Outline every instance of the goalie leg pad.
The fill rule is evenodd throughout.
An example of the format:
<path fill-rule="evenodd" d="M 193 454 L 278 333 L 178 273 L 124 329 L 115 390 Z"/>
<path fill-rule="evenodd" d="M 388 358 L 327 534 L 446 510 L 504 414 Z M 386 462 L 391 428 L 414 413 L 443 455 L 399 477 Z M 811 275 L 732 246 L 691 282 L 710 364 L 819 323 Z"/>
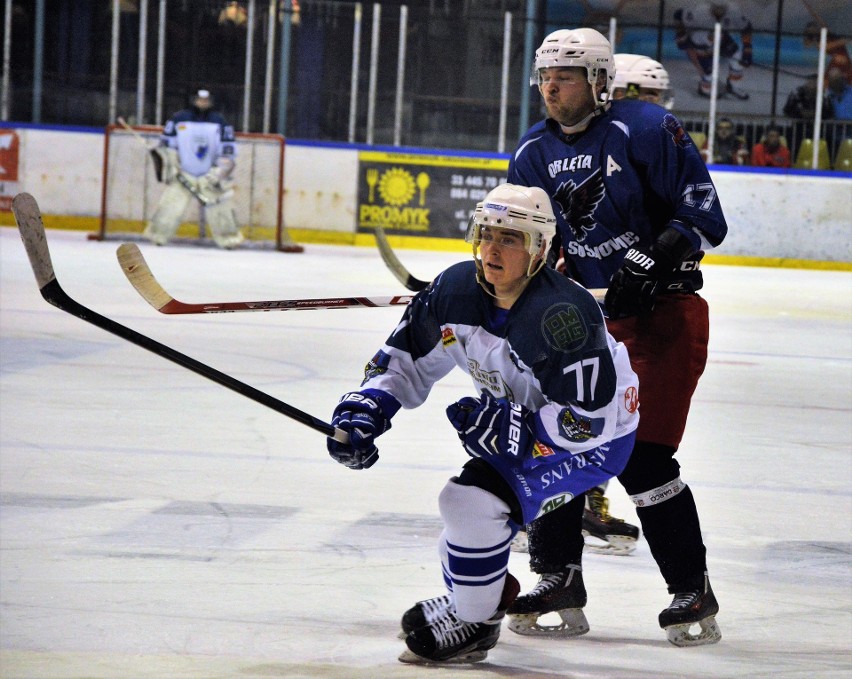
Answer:
<path fill-rule="evenodd" d="M 161 197 L 157 208 L 142 234 L 153 243 L 159 245 L 163 245 L 174 236 L 180 224 L 187 207 L 192 197 L 188 190 L 178 183 L 172 183 L 167 186 Z"/>
<path fill-rule="evenodd" d="M 231 206 L 230 201 L 224 201 L 205 207 L 205 214 L 206 222 L 210 230 L 211 236 L 218 246 L 227 249 L 235 247 L 244 241 L 244 236 L 240 231 L 235 212 Z"/>

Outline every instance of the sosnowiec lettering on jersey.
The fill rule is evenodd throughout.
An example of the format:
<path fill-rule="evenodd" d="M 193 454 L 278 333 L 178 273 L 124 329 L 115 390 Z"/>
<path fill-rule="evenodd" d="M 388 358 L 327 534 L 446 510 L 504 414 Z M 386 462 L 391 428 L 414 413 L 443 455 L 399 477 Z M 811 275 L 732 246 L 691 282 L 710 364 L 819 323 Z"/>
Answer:
<path fill-rule="evenodd" d="M 236 146 L 233 126 L 227 125 L 222 115 L 217 112 L 208 112 L 201 115 L 189 109 L 176 113 L 164 126 L 162 142 L 177 151 L 181 170 L 195 177 L 203 176 L 210 170 L 217 158 L 224 156 L 236 159 Z"/>
<path fill-rule="evenodd" d="M 558 234 L 568 267 L 566 273 L 588 288 L 607 287 L 614 272 L 620 267 L 625 254 L 634 245 L 649 247 L 664 229 L 671 225 L 690 239 L 696 250 L 666 282 L 665 289 L 695 291 L 704 285 L 698 263 L 705 252 L 720 244 L 728 231 L 712 178 L 698 150 L 676 116 L 656 104 L 624 99 L 612 102 L 608 110 L 593 119 L 585 132 L 565 136 L 557 122 L 549 118 L 529 128 L 510 161 L 507 182 L 543 188 L 550 196 L 557 219 Z"/>
<path fill-rule="evenodd" d="M 415 408 L 425 401 L 433 385 L 457 366 L 471 376 L 476 393 L 486 390 L 497 399 L 506 399 L 535 412 L 536 444 L 532 455 L 517 460 L 507 453 L 486 460 L 516 489 L 527 521 L 620 472 L 627 458 L 606 460 L 609 441 L 631 435 L 638 425 L 637 398 L 638 380 L 631 368 L 625 347 L 608 334 L 600 307 L 587 291 L 549 267 L 536 274 L 507 314 L 496 313 L 493 300 L 476 282 L 476 266 L 473 260 L 450 266 L 412 300 L 395 330 L 367 366 L 362 387 L 381 390 L 393 395 L 405 409 Z"/>

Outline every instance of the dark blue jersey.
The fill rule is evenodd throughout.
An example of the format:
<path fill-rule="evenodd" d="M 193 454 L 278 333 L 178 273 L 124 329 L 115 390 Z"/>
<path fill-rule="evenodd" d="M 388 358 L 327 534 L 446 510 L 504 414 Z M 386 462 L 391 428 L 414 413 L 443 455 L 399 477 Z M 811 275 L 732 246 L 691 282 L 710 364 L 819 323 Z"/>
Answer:
<path fill-rule="evenodd" d="M 411 301 L 400 323 L 368 366 L 363 386 L 391 393 L 406 408 L 418 407 L 425 400 L 434 384 L 456 366 L 469 374 L 477 391 L 486 390 L 499 399 L 506 399 L 538 413 L 540 440 L 561 450 L 577 454 L 635 429 L 637 417 L 624 393 L 635 393 L 636 381 L 625 350 L 608 334 L 602 313 L 590 293 L 550 268 L 537 273 L 504 318 L 494 312 L 494 301 L 477 282 L 474 261 L 453 265 Z M 564 431 L 565 411 L 569 405 L 574 413 L 601 424 L 594 437 L 574 440 Z"/>
<path fill-rule="evenodd" d="M 657 105 L 634 100 L 616 100 L 602 115 L 594 117 L 584 133 L 565 135 L 556 121 L 548 119 L 533 126 L 521 140 L 509 165 L 508 182 L 544 188 L 551 197 L 558 224 L 558 233 L 565 256 L 568 274 L 589 288 L 607 287 L 612 275 L 620 266 L 627 250 L 634 245 L 649 247 L 664 229 L 671 225 L 690 239 L 696 251 L 672 277 L 672 281 L 684 280 L 691 289 L 701 288 L 701 275 L 697 265 L 705 251 L 720 244 L 727 233 L 727 227 L 713 182 L 698 150 L 675 116 Z"/>

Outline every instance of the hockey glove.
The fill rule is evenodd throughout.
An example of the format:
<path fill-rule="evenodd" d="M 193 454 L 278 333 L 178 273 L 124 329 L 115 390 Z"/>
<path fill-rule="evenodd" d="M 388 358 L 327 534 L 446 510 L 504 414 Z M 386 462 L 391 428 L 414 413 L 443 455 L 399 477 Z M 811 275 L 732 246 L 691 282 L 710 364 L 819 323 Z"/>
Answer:
<path fill-rule="evenodd" d="M 480 399 L 466 397 L 447 407 L 446 411 L 448 419 L 457 432 L 462 443 L 469 455 L 473 457 L 484 457 L 506 455 L 517 458 L 519 462 L 528 455 L 534 443 L 534 414 L 524 407 L 503 399 L 497 400 L 487 391 L 483 390 Z"/>
<path fill-rule="evenodd" d="M 620 269 L 613 274 L 606 294 L 604 304 L 609 318 L 614 320 L 649 313 L 653 310 L 660 280 L 669 276 L 686 256 L 695 251 L 689 239 L 671 226 L 664 231 L 651 248 L 635 247 L 628 250 Z"/>
<path fill-rule="evenodd" d="M 331 424 L 349 434 L 350 438 L 349 443 L 345 444 L 331 438 L 327 438 L 327 447 L 331 457 L 348 468 L 357 470 L 370 468 L 379 457 L 374 439 L 391 428 L 390 420 L 400 407 L 398 401 L 388 393 L 378 390 L 368 389 L 360 392 L 346 393 L 335 408 Z"/>

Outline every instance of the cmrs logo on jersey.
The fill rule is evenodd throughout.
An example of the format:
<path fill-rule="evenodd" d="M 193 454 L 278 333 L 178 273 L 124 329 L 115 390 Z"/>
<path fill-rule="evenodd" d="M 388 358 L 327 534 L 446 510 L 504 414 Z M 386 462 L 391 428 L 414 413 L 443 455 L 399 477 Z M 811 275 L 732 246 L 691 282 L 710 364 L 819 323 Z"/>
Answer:
<path fill-rule="evenodd" d="M 605 195 L 605 189 L 601 172 L 599 167 L 584 181 L 577 186 L 572 179 L 562 183 L 554 194 L 553 199 L 559 206 L 562 217 L 570 227 L 577 241 L 583 241 L 588 233 L 593 230 L 596 225 L 594 217 L 594 212 Z"/>
<path fill-rule="evenodd" d="M 675 145 L 685 149 L 691 142 L 689 136 L 687 135 L 680 122 L 675 116 L 669 113 L 665 115 L 661 125 L 672 137 Z"/>

